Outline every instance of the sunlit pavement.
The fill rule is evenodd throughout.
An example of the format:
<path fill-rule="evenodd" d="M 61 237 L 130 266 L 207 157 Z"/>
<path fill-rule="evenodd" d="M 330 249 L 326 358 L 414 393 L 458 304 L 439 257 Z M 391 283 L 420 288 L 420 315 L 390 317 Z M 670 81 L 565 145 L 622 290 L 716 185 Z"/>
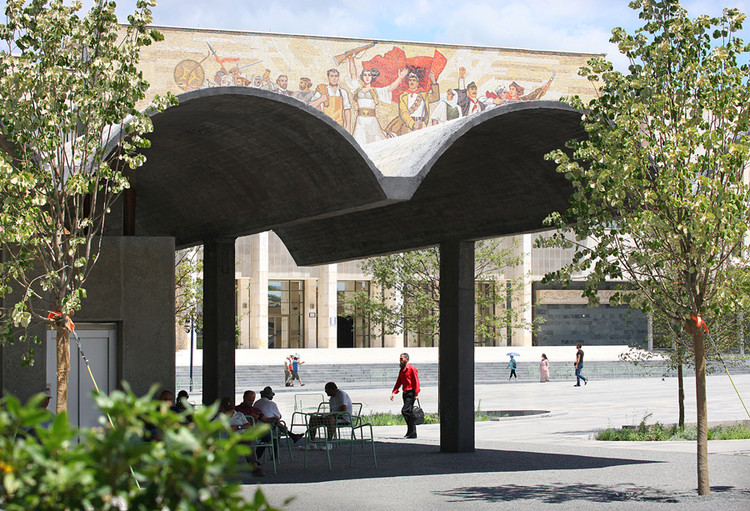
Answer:
<path fill-rule="evenodd" d="M 602 442 L 593 440 L 593 435 L 602 429 L 646 422 L 675 423 L 678 413 L 676 378 L 589 381 L 588 385 L 573 388 L 574 381 L 502 383 L 476 386 L 475 399 L 479 410 L 545 410 L 545 415 L 475 423 L 475 453 L 451 454 L 439 452 L 439 425 L 418 426 L 418 440 L 404 440 L 405 426 L 375 427 L 379 467 L 375 469 L 366 451 L 358 448 L 353 469 L 348 465 L 348 452 L 333 452 L 333 470 L 329 472 L 321 452 L 310 453 L 310 468 L 303 469 L 301 451 L 292 463 L 283 457 L 277 476 L 267 469 L 267 477 L 259 481 L 272 504 L 281 504 L 286 497 L 297 496 L 287 509 L 407 509 L 495 509 L 512 508 L 597 509 L 750 509 L 750 440 L 709 441 L 711 496 L 697 497 L 695 442 Z M 709 423 L 750 420 L 726 374 L 708 376 Z M 392 403 L 389 389 L 342 388 L 350 393 L 353 401 L 363 403 L 363 412 L 400 411 L 400 395 Z M 278 391 L 275 398 L 286 418 L 291 418 L 295 393 L 323 391 L 310 386 Z M 685 378 L 686 422 L 695 422 L 695 379 Z M 437 410 L 437 386 L 424 387 L 419 400 L 428 414 Z M 746 404 L 750 401 L 750 375 L 738 375 L 733 378 Z M 256 481 L 248 478 L 247 495 L 254 491 Z"/>

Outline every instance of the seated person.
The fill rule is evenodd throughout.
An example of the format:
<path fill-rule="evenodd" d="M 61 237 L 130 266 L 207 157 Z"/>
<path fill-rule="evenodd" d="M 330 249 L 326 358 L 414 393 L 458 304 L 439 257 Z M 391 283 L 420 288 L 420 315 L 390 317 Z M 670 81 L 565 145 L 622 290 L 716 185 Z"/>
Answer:
<path fill-rule="evenodd" d="M 309 424 L 309 433 L 311 441 L 315 441 L 316 432 L 319 427 L 327 426 L 327 439 L 332 440 L 335 434 L 336 424 L 350 424 L 351 420 L 352 406 L 352 401 L 347 393 L 339 389 L 334 382 L 327 382 L 324 388 L 326 393 L 329 397 L 329 408 L 332 413 L 326 414 L 316 414 L 311 417 Z M 326 449 L 330 449 L 330 444 L 326 444 Z"/>
<path fill-rule="evenodd" d="M 260 411 L 261 415 L 258 421 L 271 424 L 274 429 L 281 433 L 286 434 L 296 443 L 305 435 L 299 434 L 295 434 L 288 431 L 286 425 L 281 419 L 281 414 L 277 405 L 272 400 L 275 394 L 270 386 L 266 386 L 260 393 L 261 399 L 254 403 L 254 407 Z"/>
<path fill-rule="evenodd" d="M 244 414 L 249 421 L 251 418 L 254 423 L 258 423 L 263 422 L 268 423 L 261 411 L 253 405 L 255 401 L 255 392 L 251 390 L 246 390 L 243 395 L 243 401 L 235 406 L 235 411 Z M 272 434 L 270 430 L 261 439 L 261 443 L 270 444 L 272 440 Z M 258 446 L 256 453 L 258 458 L 261 459 L 265 450 L 265 446 Z M 274 445 L 274 452 L 278 454 L 278 449 L 276 445 Z"/>
<path fill-rule="evenodd" d="M 219 407 L 219 413 L 229 417 L 229 424 L 232 431 L 241 432 L 250 429 L 252 426 L 243 413 L 236 411 L 231 399 L 227 397 L 221 399 Z M 252 449 L 250 454 L 246 456 L 246 460 L 253 468 L 252 474 L 256 476 L 265 476 L 261 468 L 260 464 L 256 455 L 253 441 L 248 441 Z"/>
<path fill-rule="evenodd" d="M 176 401 L 174 405 L 170 409 L 174 412 L 179 414 L 183 412 L 187 409 L 186 404 L 188 403 L 189 393 L 185 390 L 179 390 Z M 192 415 L 187 415 L 185 422 L 189 424 L 193 422 Z"/>

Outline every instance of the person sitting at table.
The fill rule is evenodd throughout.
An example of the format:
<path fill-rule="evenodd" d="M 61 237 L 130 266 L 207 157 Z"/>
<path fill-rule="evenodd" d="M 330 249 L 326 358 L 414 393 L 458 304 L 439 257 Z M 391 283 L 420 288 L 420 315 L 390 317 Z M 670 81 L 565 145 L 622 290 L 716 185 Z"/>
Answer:
<path fill-rule="evenodd" d="M 315 414 L 311 416 L 308 429 L 311 441 L 314 442 L 318 427 L 327 427 L 327 441 L 333 440 L 337 424 L 351 424 L 352 403 L 351 399 L 345 391 L 339 389 L 334 382 L 327 382 L 324 388 L 325 392 L 329 397 L 329 407 L 331 413 L 325 414 Z M 326 443 L 324 449 L 330 449 L 332 444 Z"/>
<path fill-rule="evenodd" d="M 254 403 L 254 407 L 260 411 L 259 421 L 270 424 L 277 432 L 288 435 L 295 444 L 305 435 L 301 434 L 296 434 L 289 432 L 286 425 L 281 419 L 281 413 L 276 403 L 272 401 L 275 394 L 270 386 L 266 386 L 260 393 L 261 397 L 258 401 Z"/>
<path fill-rule="evenodd" d="M 254 406 L 256 394 L 253 390 L 246 390 L 243 395 L 243 401 L 235 406 L 235 410 L 240 413 L 244 414 L 246 418 L 251 419 L 255 423 L 270 423 L 260 410 Z M 261 444 L 270 444 L 272 439 L 272 433 L 270 429 L 261 439 Z M 265 450 L 265 446 L 259 446 L 257 449 L 257 455 L 259 459 L 262 459 Z M 279 449 L 275 446 L 274 452 L 277 454 Z M 300 439 L 303 435 L 299 435 Z"/>
<path fill-rule="evenodd" d="M 251 428 L 252 426 L 245 416 L 245 415 L 235 410 L 235 406 L 229 397 L 225 397 L 221 399 L 219 407 L 219 413 L 229 417 L 229 423 L 230 427 L 233 432 L 242 432 Z M 255 451 L 255 446 L 253 441 L 246 442 L 251 446 L 251 453 L 246 456 L 246 461 L 253 467 L 252 474 L 257 477 L 261 477 L 265 475 L 262 470 Z"/>

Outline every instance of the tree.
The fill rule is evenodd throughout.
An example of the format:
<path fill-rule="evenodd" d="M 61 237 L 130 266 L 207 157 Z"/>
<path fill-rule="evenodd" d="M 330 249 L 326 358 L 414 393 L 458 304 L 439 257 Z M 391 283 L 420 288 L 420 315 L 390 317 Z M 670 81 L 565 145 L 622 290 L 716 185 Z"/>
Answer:
<path fill-rule="evenodd" d="M 176 325 L 192 326 L 195 330 L 202 330 L 203 270 L 202 247 L 198 246 L 176 251 L 175 256 L 175 303 Z"/>
<path fill-rule="evenodd" d="M 608 279 L 626 279 L 639 291 L 617 297 L 648 313 L 656 310 L 667 320 L 678 323 L 688 337 L 695 364 L 698 436 L 698 493 L 710 494 L 707 460 L 706 365 L 706 323 L 745 307 L 748 272 L 740 256 L 748 229 L 750 203 L 747 186 L 743 181 L 743 169 L 748 158 L 749 68 L 741 59 L 750 49 L 736 36 L 746 16 L 735 9 L 726 9 L 720 17 L 700 16 L 691 20 L 676 0 L 636 0 L 629 5 L 639 11 L 644 24 L 633 36 L 616 27 L 611 40 L 630 61 L 628 74 L 616 72 L 605 59 L 594 59 L 580 73 L 599 87 L 598 96 L 585 105 L 578 97 L 569 102 L 585 111 L 582 121 L 589 138 L 570 142 L 567 150 L 558 150 L 548 155 L 574 187 L 568 211 L 551 215 L 548 220 L 558 231 L 548 243 L 566 244 L 563 233 L 571 229 L 579 241 L 572 264 L 545 278 L 568 281 L 573 271 L 588 272 L 586 294 L 594 300 L 598 284 Z"/>
<path fill-rule="evenodd" d="M 344 301 L 346 314 L 363 319 L 371 325 L 380 326 L 385 334 L 396 334 L 404 331 L 424 337 L 426 345 L 436 345 L 439 337 L 440 264 L 438 247 L 407 252 L 367 259 L 361 263 L 362 272 L 372 277 L 374 285 L 378 285 L 391 294 L 379 293 L 372 295 L 365 291 L 359 291 Z M 475 251 L 475 279 L 477 286 L 475 298 L 480 314 L 477 318 L 475 330 L 476 339 L 497 339 L 507 327 L 532 326 L 523 324 L 521 310 L 509 310 L 506 306 L 509 296 L 519 292 L 523 282 L 509 279 L 505 276 L 511 269 L 520 264 L 521 257 L 513 243 L 508 244 L 502 238 L 478 241 Z"/>
<path fill-rule="evenodd" d="M 26 363 L 32 363 L 34 353 L 29 328 L 42 322 L 57 329 L 57 409 L 62 412 L 67 406 L 70 318 L 86 296 L 84 283 L 98 257 L 106 215 L 119 193 L 129 185 L 122 171 L 139 167 L 146 159 L 137 151 L 150 145 L 144 137 L 153 127 L 147 114 L 136 109 L 138 102 L 144 99 L 148 86 L 137 66 L 140 48 L 162 38 L 161 34 L 148 28 L 155 0 L 139 0 L 124 29 L 118 24 L 114 2 L 98 1 L 84 17 L 78 15 L 82 3 L 75 1 L 66 6 L 62 0 L 7 0 L 5 9 L 6 23 L 0 26 L 0 37 L 7 48 L 0 52 L 0 183 L 0 238 L 4 255 L 0 268 L 0 293 L 4 309 L 0 318 L 4 340 L 27 342 Z M 154 100 L 153 108 L 161 109 L 177 100 L 172 95 Z"/>

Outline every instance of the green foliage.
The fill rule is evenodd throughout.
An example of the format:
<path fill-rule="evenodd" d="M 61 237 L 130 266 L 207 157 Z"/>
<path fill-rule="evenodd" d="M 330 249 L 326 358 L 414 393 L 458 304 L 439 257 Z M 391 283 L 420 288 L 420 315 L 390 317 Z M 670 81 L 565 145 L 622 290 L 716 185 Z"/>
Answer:
<path fill-rule="evenodd" d="M 621 429 L 609 428 L 597 434 L 596 440 L 607 441 L 694 441 L 698 438 L 696 426 L 682 429 L 677 426 L 666 427 L 658 422 L 653 425 L 647 426 L 643 422 L 635 428 L 625 428 Z M 708 440 L 719 440 L 750 439 L 750 427 L 741 424 L 732 426 L 719 426 L 712 428 L 708 431 Z"/>
<path fill-rule="evenodd" d="M 362 422 L 371 424 L 373 426 L 383 426 L 404 425 L 406 424 L 405 420 L 401 414 L 394 414 L 387 412 L 377 412 L 366 415 L 362 415 Z M 425 424 L 440 424 L 440 418 L 439 414 L 429 414 L 425 413 Z M 475 421 L 487 421 L 491 420 L 490 416 L 478 410 L 475 414 Z"/>
<path fill-rule="evenodd" d="M 353 298 L 343 300 L 346 313 L 354 317 L 362 318 L 372 326 L 379 326 L 385 334 L 397 334 L 405 331 L 410 335 L 419 336 L 424 346 L 435 346 L 439 338 L 440 265 L 438 247 L 407 252 L 364 260 L 361 264 L 362 271 L 373 279 L 373 287 L 383 289 L 380 293 L 369 294 L 363 291 L 356 292 Z M 478 241 L 475 250 L 475 279 L 477 283 L 475 299 L 479 312 L 476 318 L 475 333 L 477 342 L 494 344 L 494 340 L 501 338 L 508 327 L 532 327 L 523 323 L 523 308 L 508 309 L 506 305 L 509 297 L 520 293 L 522 279 L 511 279 L 508 274 L 520 263 L 520 256 L 515 244 L 502 239 Z"/>
<path fill-rule="evenodd" d="M 104 422 L 97 428 L 76 430 L 69 425 L 65 413 L 54 417 L 38 406 L 44 397 L 40 395 L 23 405 L 11 395 L 3 399 L 0 414 L 0 506 L 7 511 L 72 509 L 112 511 L 124 509 L 150 511 L 155 509 L 188 510 L 272 510 L 259 489 L 253 502 L 243 500 L 237 478 L 238 459 L 250 450 L 238 440 L 246 435 L 228 434 L 228 423 L 225 418 L 213 422 L 217 406 L 189 409 L 181 416 L 169 411 L 168 404 L 152 400 L 154 390 L 148 395 L 140 398 L 129 392 L 114 391 L 110 396 L 93 395 L 98 407 L 111 418 L 111 423 Z M 145 441 L 147 422 L 161 432 L 162 441 Z M 193 414 L 194 426 L 188 427 L 182 424 L 185 414 Z M 264 433 L 256 430 L 255 438 Z"/>
<path fill-rule="evenodd" d="M 140 48 L 161 39 L 161 35 L 148 27 L 155 0 L 139 0 L 124 29 L 118 24 L 114 2 L 95 2 L 90 11 L 81 15 L 81 1 L 8 0 L 5 4 L 5 24 L 0 25 L 0 169 L 0 240 L 5 257 L 0 266 L 0 294 L 8 308 L 0 317 L 3 336 L 11 341 L 14 333 L 40 322 L 66 327 L 68 316 L 78 309 L 86 294 L 83 285 L 98 255 L 105 217 L 120 192 L 129 186 L 124 171 L 139 168 L 146 159 L 139 151 L 151 145 L 145 135 L 153 129 L 149 116 L 137 109 L 149 86 L 137 68 Z M 151 108 L 159 110 L 177 102 L 173 95 L 155 99 Z M 59 319 L 47 319 L 49 310 L 61 312 Z"/>
<path fill-rule="evenodd" d="M 746 15 L 727 9 L 721 17 L 690 19 L 675 0 L 657 2 L 642 0 L 631 3 L 646 24 L 632 35 L 619 28 L 613 30 L 612 40 L 632 62 L 627 75 L 614 71 L 609 61 L 594 59 L 580 72 L 600 87 L 599 96 L 586 105 L 577 97 L 569 103 L 586 110 L 582 120 L 589 139 L 569 142 L 569 151 L 558 150 L 548 155 L 575 188 L 568 211 L 552 215 L 547 221 L 559 230 L 553 237 L 537 241 L 538 246 L 576 246 L 573 264 L 545 278 L 569 281 L 575 271 L 587 274 L 586 294 L 594 301 L 597 285 L 606 280 L 627 280 L 638 288 L 636 293 L 621 293 L 615 299 L 647 312 L 658 311 L 665 320 L 684 325 L 692 312 L 701 315 L 711 326 L 719 316 L 746 308 L 748 275 L 745 260 L 738 258 L 748 231 L 750 199 L 742 172 L 750 153 L 748 138 L 750 94 L 748 87 L 749 65 L 738 63 L 750 49 L 733 34 L 741 28 Z"/>

